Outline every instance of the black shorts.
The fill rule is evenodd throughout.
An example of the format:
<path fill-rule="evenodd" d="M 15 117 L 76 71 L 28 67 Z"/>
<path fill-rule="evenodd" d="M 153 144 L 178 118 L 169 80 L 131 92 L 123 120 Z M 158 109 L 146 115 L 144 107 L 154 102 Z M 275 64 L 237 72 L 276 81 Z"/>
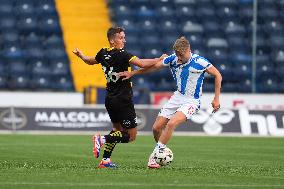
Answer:
<path fill-rule="evenodd" d="M 107 96 L 105 100 L 105 106 L 107 110 L 111 120 L 114 123 L 119 123 L 123 126 L 121 127 L 128 129 L 137 127 L 137 124 L 136 115 L 133 102 L 131 97 L 122 96 L 110 97 Z"/>

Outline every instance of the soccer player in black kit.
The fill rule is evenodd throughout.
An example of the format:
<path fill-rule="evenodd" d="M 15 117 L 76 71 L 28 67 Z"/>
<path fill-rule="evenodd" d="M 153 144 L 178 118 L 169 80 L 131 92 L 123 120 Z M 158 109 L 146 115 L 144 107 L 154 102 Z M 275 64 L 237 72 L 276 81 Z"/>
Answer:
<path fill-rule="evenodd" d="M 104 144 L 104 152 L 103 157 L 99 164 L 98 168 L 116 168 L 116 165 L 111 160 L 111 154 L 117 143 L 127 143 L 135 140 L 137 132 L 137 128 L 136 115 L 132 98 L 132 89 L 130 80 L 123 80 L 116 74 L 120 72 L 128 71 L 128 67 L 132 64 L 142 68 L 150 67 L 158 62 L 161 58 L 149 59 L 140 59 L 125 50 L 124 46 L 126 42 L 124 29 L 120 27 L 110 27 L 107 32 L 107 36 L 110 47 L 101 49 L 94 58 L 86 56 L 77 48 L 72 52 L 89 65 L 97 64 L 101 64 L 107 81 L 106 89 L 107 93 L 105 100 L 105 105 L 113 125 L 113 130 L 107 135 L 103 136 L 99 134 L 93 136 L 93 141 L 94 145 L 93 150 L 94 155 L 97 159 L 100 154 L 100 149 Z"/>

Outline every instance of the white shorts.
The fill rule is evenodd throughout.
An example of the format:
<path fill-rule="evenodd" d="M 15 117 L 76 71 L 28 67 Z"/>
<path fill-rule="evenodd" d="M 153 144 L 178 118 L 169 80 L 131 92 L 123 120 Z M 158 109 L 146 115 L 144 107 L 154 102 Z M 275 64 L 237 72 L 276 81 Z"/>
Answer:
<path fill-rule="evenodd" d="M 200 108 L 200 99 L 195 99 L 191 97 L 183 95 L 177 91 L 171 96 L 171 97 L 168 102 L 164 105 L 160 112 L 158 116 L 161 116 L 166 118 L 169 119 L 178 111 L 183 112 L 187 119 L 190 119 L 193 114 L 197 113 L 197 112 Z"/>

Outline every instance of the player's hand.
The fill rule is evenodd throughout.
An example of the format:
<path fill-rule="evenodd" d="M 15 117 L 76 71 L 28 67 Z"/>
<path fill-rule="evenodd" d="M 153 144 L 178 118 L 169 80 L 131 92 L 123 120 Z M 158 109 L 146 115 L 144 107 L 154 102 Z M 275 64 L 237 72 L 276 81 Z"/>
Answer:
<path fill-rule="evenodd" d="M 164 54 L 160 56 L 160 58 L 161 60 L 168 56 L 167 54 Z"/>
<path fill-rule="evenodd" d="M 72 52 L 77 56 L 81 58 L 83 57 L 83 53 L 77 48 L 72 51 Z"/>
<path fill-rule="evenodd" d="M 129 79 L 133 76 L 131 72 L 127 71 L 123 71 L 125 72 L 121 72 L 117 73 L 117 77 L 118 76 L 122 78 L 122 81 Z"/>
<path fill-rule="evenodd" d="M 212 108 L 213 106 L 213 110 L 212 113 L 213 113 L 217 112 L 220 108 L 220 104 L 219 99 L 214 98 L 212 102 L 211 101 Z"/>

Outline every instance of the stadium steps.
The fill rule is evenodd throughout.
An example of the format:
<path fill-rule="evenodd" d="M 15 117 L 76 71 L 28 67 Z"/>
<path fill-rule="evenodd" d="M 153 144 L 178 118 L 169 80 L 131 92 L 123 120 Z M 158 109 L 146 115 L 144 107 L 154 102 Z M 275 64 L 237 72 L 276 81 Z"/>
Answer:
<path fill-rule="evenodd" d="M 100 65 L 96 65 L 90 66 L 85 64 L 72 53 L 72 50 L 77 47 L 84 52 L 85 55 L 91 56 L 95 56 L 98 51 L 103 47 L 108 46 L 108 42 L 106 36 L 106 31 L 111 25 L 108 12 L 107 6 L 105 0 L 83 0 L 85 1 L 77 0 L 56 0 L 56 6 L 58 11 L 67 53 L 71 62 L 71 71 L 73 75 L 75 89 L 79 92 L 82 92 L 84 88 L 89 86 L 104 87 L 106 82 L 105 78 L 103 74 L 102 69 Z"/>

